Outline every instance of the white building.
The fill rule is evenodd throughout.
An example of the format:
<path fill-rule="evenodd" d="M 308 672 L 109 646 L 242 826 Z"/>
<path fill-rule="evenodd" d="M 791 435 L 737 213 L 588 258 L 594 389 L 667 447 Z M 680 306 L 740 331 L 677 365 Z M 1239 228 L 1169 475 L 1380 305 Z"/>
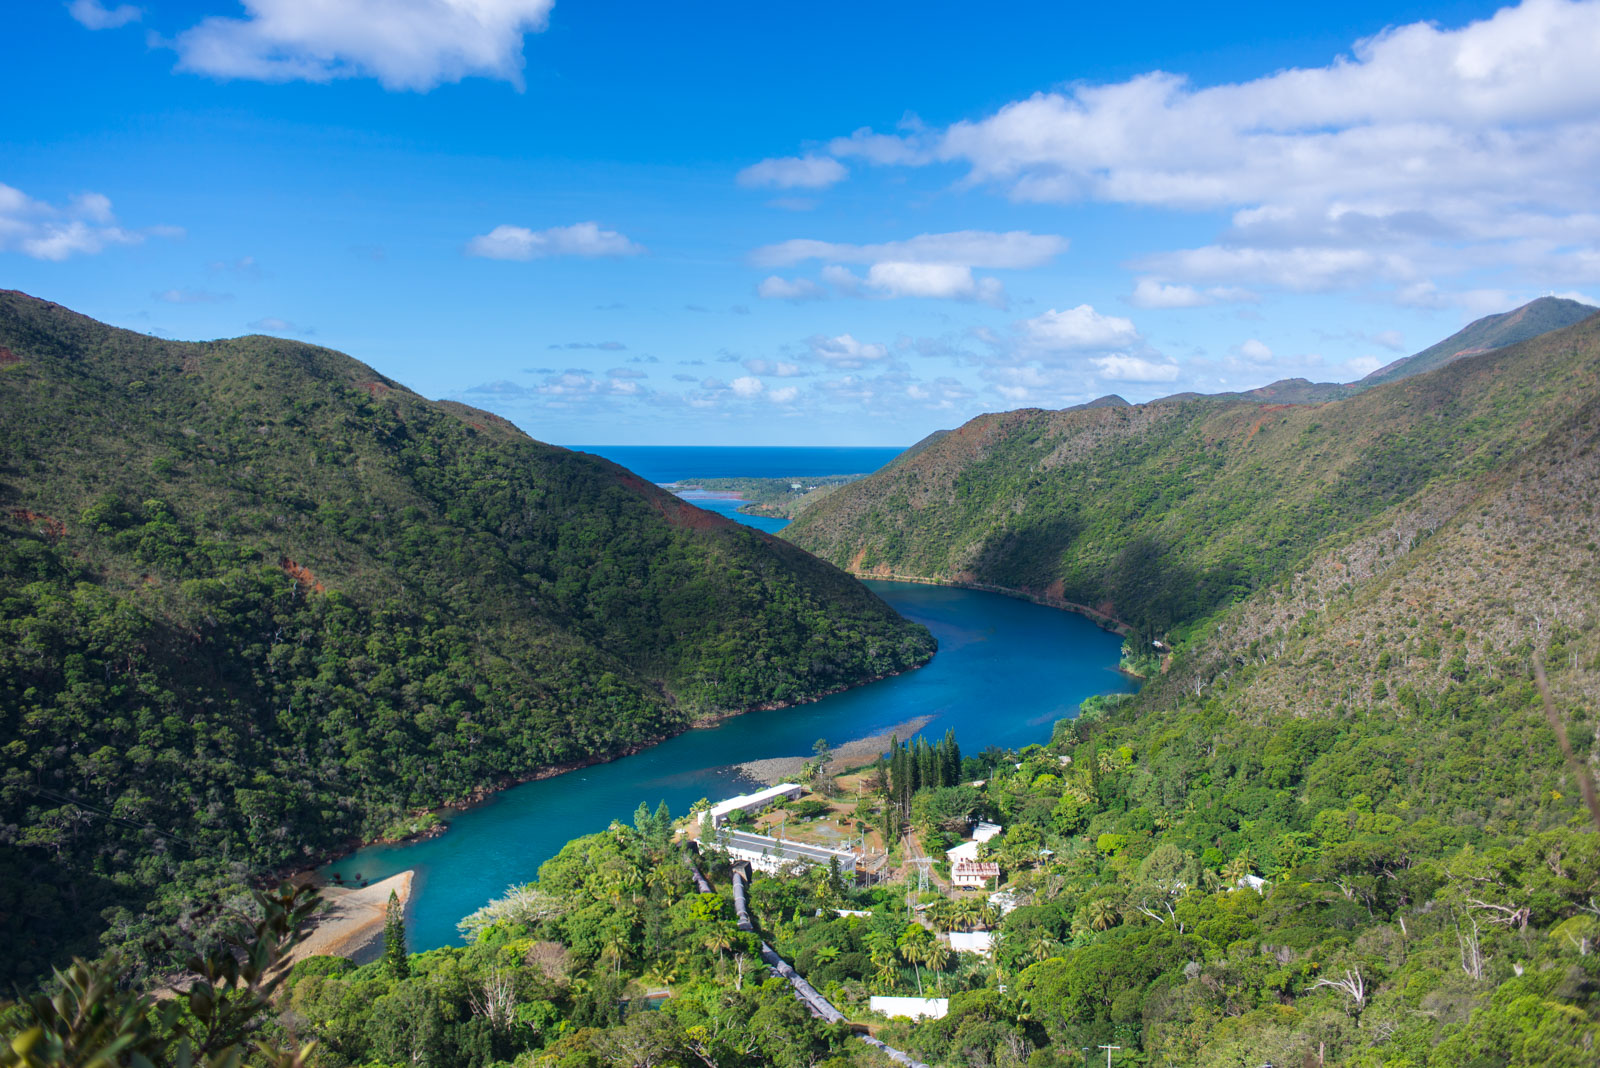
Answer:
<path fill-rule="evenodd" d="M 748 861 L 755 869 L 774 874 L 790 864 L 802 867 L 826 866 L 835 861 L 844 875 L 854 878 L 857 858 L 853 853 L 736 830 L 718 832 L 716 843 L 725 848 L 732 859 Z"/>
<path fill-rule="evenodd" d="M 962 861 L 977 861 L 978 841 L 966 841 L 955 847 L 946 850 L 947 857 L 952 866 Z"/>
<path fill-rule="evenodd" d="M 709 809 L 708 816 L 713 827 L 721 827 L 735 812 L 756 812 L 782 801 L 799 799 L 806 792 L 802 786 L 791 783 L 782 783 L 751 794 L 741 795 L 720 802 Z"/>
<path fill-rule="evenodd" d="M 984 843 L 1001 834 L 1004 828 L 1000 825 L 988 822 L 980 821 L 975 824 L 972 833 L 972 838 L 975 842 Z"/>
<path fill-rule="evenodd" d="M 973 931 L 969 932 L 950 932 L 949 937 L 949 943 L 953 951 L 960 953 L 970 953 L 982 955 L 987 955 L 992 951 L 993 943 L 993 936 L 991 932 L 985 931 Z"/>
<path fill-rule="evenodd" d="M 990 879 L 998 879 L 1000 872 L 999 864 L 994 862 L 984 862 L 973 860 L 956 860 L 951 867 L 951 879 L 954 886 L 981 889 L 986 889 Z"/>
<path fill-rule="evenodd" d="M 870 1010 L 891 1017 L 901 1016 L 913 1019 L 936 1019 L 944 1017 L 948 1011 L 948 999 L 887 996 L 872 996 L 869 1001 Z"/>

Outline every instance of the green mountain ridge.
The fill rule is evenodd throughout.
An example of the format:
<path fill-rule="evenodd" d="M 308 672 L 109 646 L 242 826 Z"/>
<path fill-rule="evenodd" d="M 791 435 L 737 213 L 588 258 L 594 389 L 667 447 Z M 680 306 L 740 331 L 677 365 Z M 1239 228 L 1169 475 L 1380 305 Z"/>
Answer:
<path fill-rule="evenodd" d="M 1030 409 L 981 416 L 927 444 L 920 453 L 842 489 L 800 516 L 784 536 L 858 574 L 896 575 L 1009 588 L 1047 600 L 1091 606 L 1154 638 L 1287 575 L 1326 540 L 1401 503 L 1432 482 L 1478 478 L 1500 467 L 1524 445 L 1530 428 L 1562 421 L 1596 393 L 1600 320 L 1590 321 L 1323 404 L 1265 404 L 1239 397 L 1190 397 L 1122 408 L 1053 412 Z"/>
<path fill-rule="evenodd" d="M 452 402 L 430 402 L 346 355 L 268 336 L 183 344 L 116 329 L 15 291 L 0 296 L 0 710 L 0 849 L 8 876 L 0 888 L 7 978 L 36 974 L 68 947 L 84 953 L 100 929 L 126 953 L 159 959 L 146 937 L 170 932 L 189 907 L 254 873 L 303 863 L 406 816 L 558 765 L 618 755 L 683 729 L 696 717 L 793 703 L 925 662 L 934 642 L 851 578 L 789 544 L 700 510 L 605 460 L 536 442 L 501 418 Z"/>

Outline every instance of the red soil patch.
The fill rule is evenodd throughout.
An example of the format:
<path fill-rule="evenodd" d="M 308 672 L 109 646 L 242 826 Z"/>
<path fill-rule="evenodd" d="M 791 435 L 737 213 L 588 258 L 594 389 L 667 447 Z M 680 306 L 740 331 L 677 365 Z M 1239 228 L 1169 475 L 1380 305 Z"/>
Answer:
<path fill-rule="evenodd" d="M 7 347 L 0 346 L 0 366 L 4 366 L 16 364 L 21 362 L 21 357 L 18 356 Z"/>
<path fill-rule="evenodd" d="M 321 593 L 325 592 L 325 586 L 318 581 L 311 570 L 284 556 L 280 561 L 280 566 L 284 573 L 291 577 L 299 586 L 312 592 Z"/>
<path fill-rule="evenodd" d="M 737 526 L 734 522 L 716 514 L 700 509 L 630 473 L 623 473 L 618 476 L 617 482 L 642 496 L 670 525 L 682 528 L 699 530 L 727 528 Z"/>
<path fill-rule="evenodd" d="M 357 388 L 364 389 L 372 396 L 380 396 L 392 392 L 392 387 L 376 381 L 357 383 Z"/>
<path fill-rule="evenodd" d="M 14 519 L 26 523 L 37 523 L 45 534 L 52 540 L 58 540 L 66 535 L 66 526 L 61 520 L 26 509 L 15 509 L 10 513 Z"/>

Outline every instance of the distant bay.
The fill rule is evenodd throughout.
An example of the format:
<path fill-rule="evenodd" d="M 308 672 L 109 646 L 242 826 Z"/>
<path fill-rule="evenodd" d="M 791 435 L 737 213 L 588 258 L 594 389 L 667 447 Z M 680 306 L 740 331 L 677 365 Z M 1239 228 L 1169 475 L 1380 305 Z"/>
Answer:
<path fill-rule="evenodd" d="M 651 482 L 668 483 L 695 478 L 749 478 L 818 477 L 828 475 L 867 474 L 881 468 L 905 450 L 901 447 L 717 446 L 629 446 L 573 445 L 565 447 L 603 457 L 627 468 Z"/>

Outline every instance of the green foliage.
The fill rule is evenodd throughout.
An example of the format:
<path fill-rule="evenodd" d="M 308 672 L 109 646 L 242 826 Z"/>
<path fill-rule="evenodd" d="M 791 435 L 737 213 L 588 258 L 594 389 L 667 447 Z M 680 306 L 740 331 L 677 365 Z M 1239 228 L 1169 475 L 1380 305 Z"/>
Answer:
<path fill-rule="evenodd" d="M 385 973 L 392 978 L 402 980 L 409 976 L 409 967 L 403 911 L 396 892 L 392 889 L 385 911 L 383 961 Z"/>
<path fill-rule="evenodd" d="M 133 967 L 169 967 L 206 931 L 184 920 L 194 903 L 228 893 L 239 874 L 301 867 L 350 841 L 423 828 L 411 815 L 562 764 L 613 756 L 679 731 L 699 716 L 795 702 L 925 661 L 933 640 L 845 575 L 780 541 L 705 514 L 601 459 L 540 444 L 488 413 L 423 399 L 337 352 L 263 336 L 203 344 L 174 343 L 112 328 L 17 293 L 0 294 L 0 342 L 22 359 L 0 377 L 0 436 L 7 448 L 0 490 L 0 774 L 0 898 L 0 981 L 28 979 L 67 955 L 114 949 Z"/>

